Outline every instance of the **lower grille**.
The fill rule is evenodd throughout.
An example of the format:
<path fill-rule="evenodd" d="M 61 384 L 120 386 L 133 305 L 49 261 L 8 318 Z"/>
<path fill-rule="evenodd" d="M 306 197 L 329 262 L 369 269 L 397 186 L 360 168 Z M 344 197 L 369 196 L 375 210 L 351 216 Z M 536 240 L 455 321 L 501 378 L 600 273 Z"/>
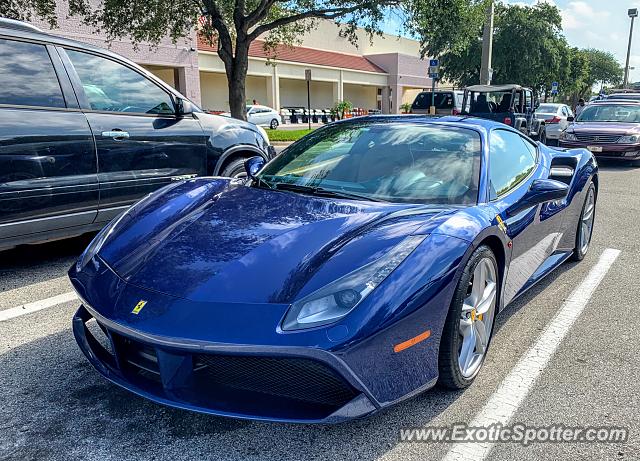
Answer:
<path fill-rule="evenodd" d="M 161 378 L 157 355 L 155 349 L 133 340 L 112 333 L 118 353 L 121 368 L 125 373 L 141 378 L 159 383 L 161 382 Z"/>
<path fill-rule="evenodd" d="M 600 134 L 576 134 L 575 135 L 578 141 L 585 142 L 590 142 L 604 144 L 613 143 L 617 143 L 621 136 L 620 135 Z"/>
<path fill-rule="evenodd" d="M 194 357 L 194 372 L 201 375 L 206 373 L 207 381 L 212 385 L 218 385 L 276 397 L 338 408 L 350 401 L 357 395 L 356 391 L 350 386 L 330 368 L 316 361 L 297 358 L 280 358 L 253 356 L 199 355 Z"/>

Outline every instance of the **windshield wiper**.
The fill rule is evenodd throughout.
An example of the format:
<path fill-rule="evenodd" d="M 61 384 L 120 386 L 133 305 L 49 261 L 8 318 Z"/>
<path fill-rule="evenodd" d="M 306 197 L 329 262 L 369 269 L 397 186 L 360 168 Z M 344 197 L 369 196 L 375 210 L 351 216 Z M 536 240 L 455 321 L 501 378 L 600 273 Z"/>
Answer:
<path fill-rule="evenodd" d="M 281 190 L 287 190 L 312 195 L 327 197 L 345 198 L 347 199 L 371 201 L 378 202 L 388 202 L 384 200 L 365 195 L 343 191 L 332 190 L 319 187 L 308 186 L 288 183 L 276 183 L 274 188 Z"/>
<path fill-rule="evenodd" d="M 271 184 L 264 180 L 258 176 L 259 177 L 256 177 L 252 178 L 254 186 L 267 188 L 268 189 L 275 189 L 274 185 Z"/>

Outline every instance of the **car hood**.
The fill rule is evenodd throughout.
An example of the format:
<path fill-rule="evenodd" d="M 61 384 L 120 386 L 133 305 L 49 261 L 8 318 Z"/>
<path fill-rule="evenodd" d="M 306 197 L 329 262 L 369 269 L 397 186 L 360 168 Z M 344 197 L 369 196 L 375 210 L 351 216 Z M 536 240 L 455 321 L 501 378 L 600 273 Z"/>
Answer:
<path fill-rule="evenodd" d="M 120 278 L 135 286 L 195 301 L 265 303 L 288 303 L 375 259 L 421 226 L 422 233 L 426 222 L 451 213 L 451 209 L 433 206 L 404 205 L 331 199 L 244 186 L 240 181 L 204 178 L 171 185 L 137 204 L 117 222 L 98 254 Z"/>
<path fill-rule="evenodd" d="M 588 133 L 595 132 L 603 134 L 622 135 L 640 133 L 640 124 L 636 123 L 601 122 L 576 122 L 571 125 L 571 129 L 569 131 L 576 133 Z"/>

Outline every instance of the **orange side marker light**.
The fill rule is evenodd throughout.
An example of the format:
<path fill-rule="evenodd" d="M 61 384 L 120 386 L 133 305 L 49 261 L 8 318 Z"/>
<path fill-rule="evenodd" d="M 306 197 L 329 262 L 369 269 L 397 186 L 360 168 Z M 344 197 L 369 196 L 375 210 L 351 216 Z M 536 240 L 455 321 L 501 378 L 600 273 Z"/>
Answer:
<path fill-rule="evenodd" d="M 398 353 L 412 346 L 429 338 L 431 334 L 431 330 L 428 330 L 408 340 L 398 344 L 394 346 L 394 353 Z"/>

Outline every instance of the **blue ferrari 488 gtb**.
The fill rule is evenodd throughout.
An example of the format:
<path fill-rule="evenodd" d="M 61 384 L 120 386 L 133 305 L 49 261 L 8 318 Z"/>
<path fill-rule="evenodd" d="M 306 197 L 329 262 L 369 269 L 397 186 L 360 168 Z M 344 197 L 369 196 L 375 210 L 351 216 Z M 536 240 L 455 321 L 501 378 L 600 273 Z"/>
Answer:
<path fill-rule="evenodd" d="M 460 117 L 383 116 L 358 118 L 328 125 L 298 141 L 264 166 L 260 157 L 246 160 L 247 179 L 199 178 L 176 182 L 144 198 L 100 232 L 70 271 L 70 278 L 83 303 L 72 322 L 78 344 L 96 370 L 113 383 L 160 403 L 201 412 L 242 418 L 304 422 L 336 422 L 368 415 L 437 384 L 456 389 L 468 387 L 481 369 L 491 340 L 496 314 L 568 258 L 582 260 L 590 245 L 598 188 L 598 167 L 591 153 L 584 149 L 562 150 L 537 144 L 510 127 L 491 121 Z"/>

